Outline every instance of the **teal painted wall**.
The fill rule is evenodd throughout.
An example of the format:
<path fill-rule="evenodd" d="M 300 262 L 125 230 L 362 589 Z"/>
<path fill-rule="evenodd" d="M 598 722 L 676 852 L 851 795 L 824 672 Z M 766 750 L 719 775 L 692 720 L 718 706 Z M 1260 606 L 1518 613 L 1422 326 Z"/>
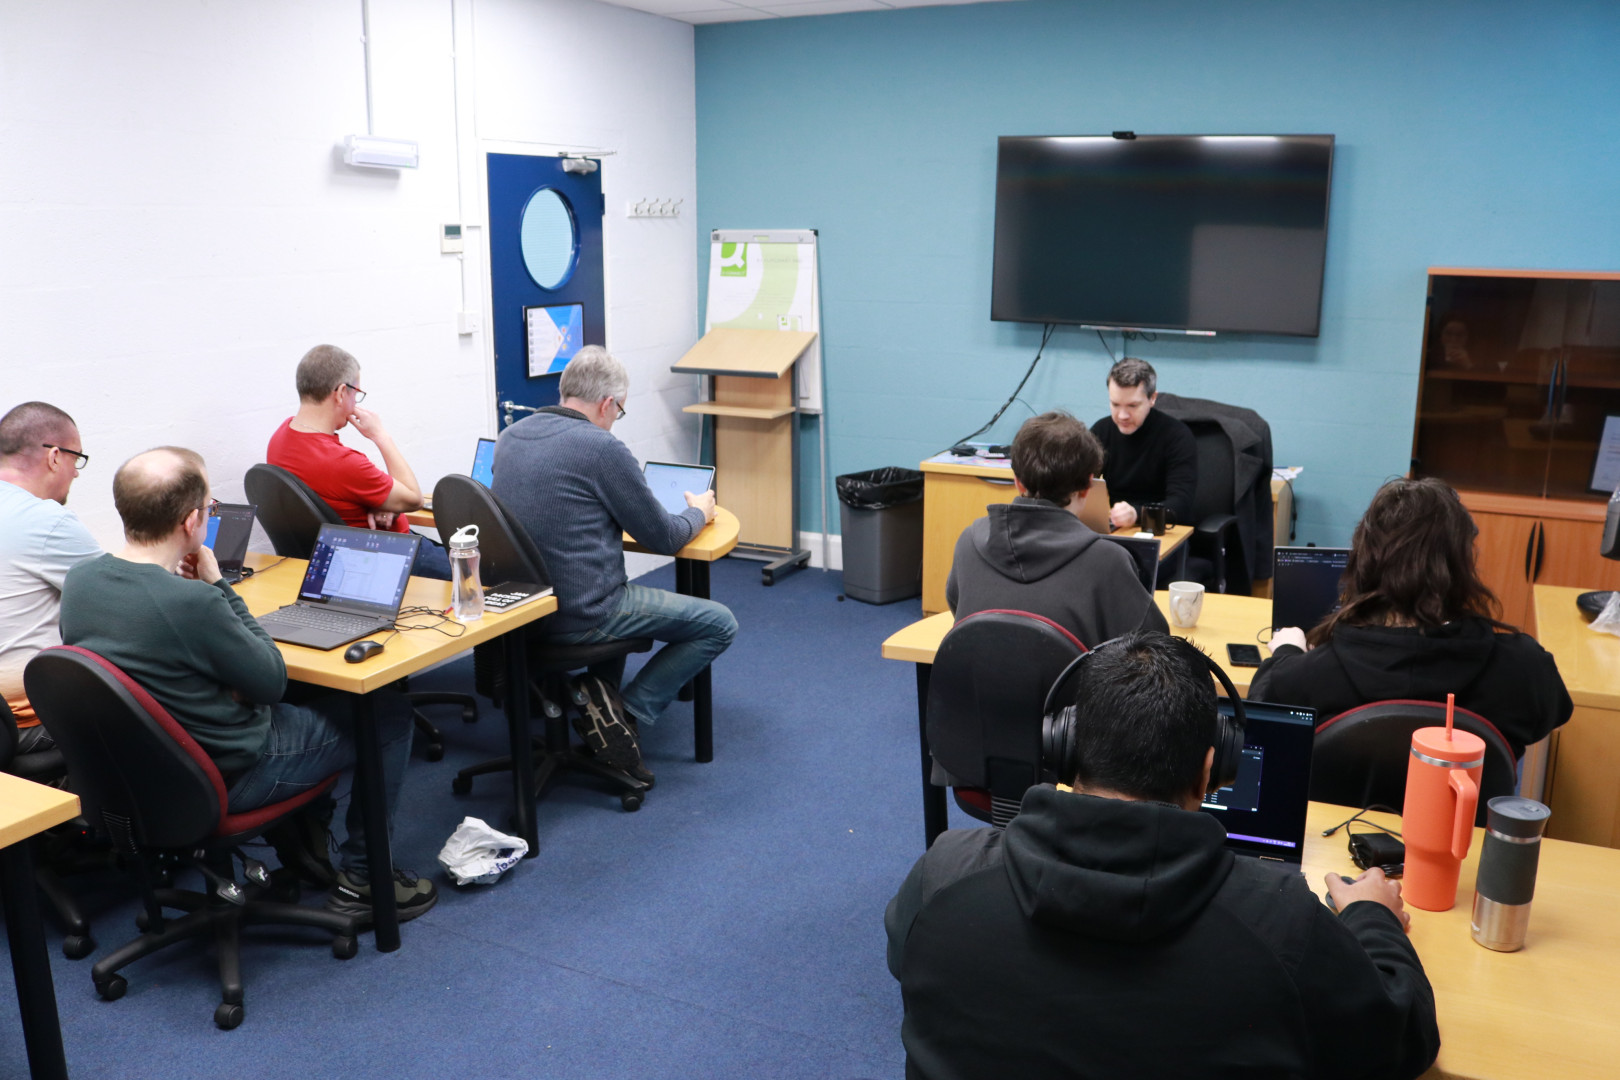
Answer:
<path fill-rule="evenodd" d="M 696 31 L 700 283 L 706 280 L 711 228 L 819 228 L 831 474 L 918 461 L 980 426 L 1012 391 L 1038 346 L 1039 327 L 989 321 L 996 137 L 1002 134 L 1331 132 L 1337 143 L 1321 336 L 1316 339 L 1231 335 L 1207 343 L 1164 335 L 1127 346 L 1159 369 L 1161 390 L 1250 405 L 1271 421 L 1278 463 L 1305 466 L 1298 488 L 1300 539 L 1343 544 L 1378 483 L 1408 468 L 1429 265 L 1620 270 L 1620 2 L 1228 2 L 1030 0 L 701 26 Z M 1089 422 L 1105 413 L 1107 356 L 1095 333 L 1060 327 L 1022 398 L 1035 410 L 1064 406 Z M 814 420 L 803 422 L 803 528 L 819 528 Z M 1016 403 L 992 434 L 1009 439 L 1030 410 Z"/>

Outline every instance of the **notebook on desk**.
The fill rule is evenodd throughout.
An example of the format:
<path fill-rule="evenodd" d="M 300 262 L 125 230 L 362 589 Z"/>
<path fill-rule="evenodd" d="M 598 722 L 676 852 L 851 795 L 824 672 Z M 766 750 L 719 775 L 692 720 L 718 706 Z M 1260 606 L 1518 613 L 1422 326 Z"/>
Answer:
<path fill-rule="evenodd" d="M 1233 784 L 1205 796 L 1201 809 L 1221 822 L 1227 833 L 1227 847 L 1240 855 L 1294 864 L 1302 863 L 1309 796 L 1309 780 L 1316 721 L 1314 709 L 1245 701 L 1246 726 L 1237 777 Z M 1231 703 L 1223 697 L 1217 703 L 1222 716 L 1233 716 Z"/>
<path fill-rule="evenodd" d="M 256 512 L 256 505 L 218 503 L 208 520 L 205 544 L 214 552 L 216 561 L 224 579 L 231 584 L 239 583 L 245 576 L 243 566 L 249 545 Z"/>
<path fill-rule="evenodd" d="M 393 625 L 398 615 L 421 538 L 413 533 L 395 533 L 323 524 L 316 541 L 296 602 L 257 618 L 274 640 L 327 651 Z"/>

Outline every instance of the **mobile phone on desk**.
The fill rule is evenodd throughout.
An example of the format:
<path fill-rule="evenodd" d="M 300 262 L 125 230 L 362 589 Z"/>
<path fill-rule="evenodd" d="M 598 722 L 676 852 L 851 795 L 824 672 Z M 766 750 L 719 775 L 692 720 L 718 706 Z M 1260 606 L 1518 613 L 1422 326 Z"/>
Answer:
<path fill-rule="evenodd" d="M 1228 643 L 1226 647 L 1230 664 L 1235 667 L 1258 667 L 1262 662 L 1262 657 L 1258 646 L 1251 644 Z"/>

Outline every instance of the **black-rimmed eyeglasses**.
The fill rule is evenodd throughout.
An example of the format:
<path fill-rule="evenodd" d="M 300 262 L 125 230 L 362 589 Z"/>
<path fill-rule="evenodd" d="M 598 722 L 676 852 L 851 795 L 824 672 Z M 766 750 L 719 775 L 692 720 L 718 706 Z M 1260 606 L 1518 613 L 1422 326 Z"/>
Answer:
<path fill-rule="evenodd" d="M 355 393 L 355 405 L 363 402 L 367 395 L 365 391 L 348 383 L 342 384 Z"/>
<path fill-rule="evenodd" d="M 82 471 L 87 467 L 89 456 L 81 451 L 68 448 L 53 444 L 40 444 L 46 448 L 56 450 L 63 454 L 75 456 L 75 469 Z"/>
<path fill-rule="evenodd" d="M 622 403 L 618 399 L 614 399 L 614 403 L 618 410 L 615 420 L 621 420 L 627 415 L 627 411 Z"/>
<path fill-rule="evenodd" d="M 217 517 L 219 513 L 220 501 L 216 498 L 210 498 L 204 506 L 204 508 L 208 517 Z"/>

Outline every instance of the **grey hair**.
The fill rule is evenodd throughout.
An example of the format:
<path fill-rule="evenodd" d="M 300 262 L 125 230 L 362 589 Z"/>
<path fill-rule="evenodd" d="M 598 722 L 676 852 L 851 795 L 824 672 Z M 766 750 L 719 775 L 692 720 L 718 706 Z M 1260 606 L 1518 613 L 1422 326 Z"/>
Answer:
<path fill-rule="evenodd" d="M 610 396 L 622 404 L 628 392 L 629 378 L 624 366 L 601 346 L 589 345 L 580 349 L 565 367 L 559 382 L 560 398 L 573 398 L 595 404 Z"/>
<path fill-rule="evenodd" d="M 1156 374 L 1154 368 L 1144 360 L 1132 357 L 1124 357 L 1115 363 L 1108 373 L 1107 381 L 1122 388 L 1141 386 L 1145 395 L 1150 398 L 1156 393 Z"/>
<path fill-rule="evenodd" d="M 323 343 L 312 348 L 300 359 L 296 374 L 296 385 L 301 401 L 320 402 L 341 386 L 358 380 L 360 365 L 354 356 L 341 348 Z"/>

